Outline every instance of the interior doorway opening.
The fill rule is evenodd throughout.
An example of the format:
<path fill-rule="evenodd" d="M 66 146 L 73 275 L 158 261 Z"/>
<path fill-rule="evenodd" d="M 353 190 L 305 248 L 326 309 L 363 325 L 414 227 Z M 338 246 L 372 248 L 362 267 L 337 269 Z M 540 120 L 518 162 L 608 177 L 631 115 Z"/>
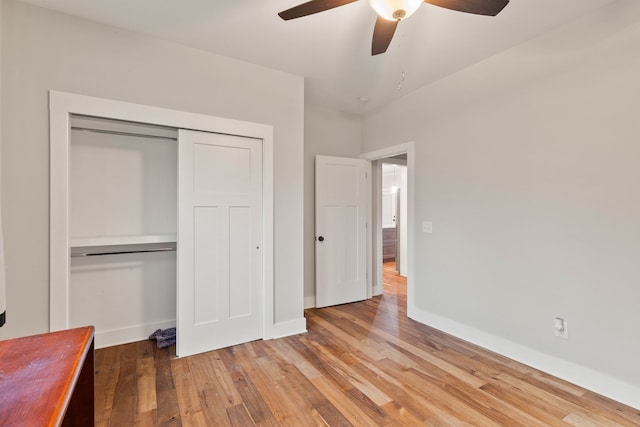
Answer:
<path fill-rule="evenodd" d="M 381 202 L 382 249 L 382 287 L 383 295 L 391 297 L 406 310 L 407 248 L 407 153 L 378 160 L 381 164 L 381 186 L 379 195 Z"/>
<path fill-rule="evenodd" d="M 382 174 L 380 194 L 381 203 L 382 231 L 382 260 L 386 268 L 392 266 L 399 275 L 407 277 L 407 177 L 406 154 L 380 160 Z"/>
<path fill-rule="evenodd" d="M 372 284 L 373 295 L 382 295 L 386 290 L 388 294 L 399 291 L 398 284 L 400 282 L 401 291 L 406 297 L 406 313 L 410 318 L 414 310 L 413 303 L 414 286 L 412 278 L 414 254 L 413 248 L 414 218 L 414 142 L 410 142 L 362 154 L 361 157 L 372 162 L 371 212 L 372 224 L 370 236 Z M 400 181 L 400 175 L 396 169 L 396 187 L 404 186 L 405 196 L 404 195 L 406 217 L 401 218 L 397 215 L 395 221 L 406 226 L 405 234 L 400 235 L 400 253 L 396 253 L 395 265 L 387 263 L 385 270 L 383 248 L 383 163 L 405 167 L 406 172 L 404 185 Z M 395 269 L 396 265 L 406 263 L 404 268 L 398 265 L 402 271 L 402 275 Z M 402 196 L 395 199 L 402 201 Z"/>

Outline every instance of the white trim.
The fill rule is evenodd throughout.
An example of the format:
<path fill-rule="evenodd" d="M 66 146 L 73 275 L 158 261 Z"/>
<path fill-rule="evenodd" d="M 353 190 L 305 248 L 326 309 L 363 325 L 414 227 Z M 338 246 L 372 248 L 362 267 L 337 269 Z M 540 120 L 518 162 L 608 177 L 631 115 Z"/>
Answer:
<path fill-rule="evenodd" d="M 411 318 L 417 321 L 517 361 L 612 399 L 629 406 L 640 409 L 640 388 L 602 373 L 538 351 L 506 339 L 463 324 L 419 308 L 414 307 Z"/>
<path fill-rule="evenodd" d="M 376 210 L 375 221 L 371 235 L 372 239 L 372 268 L 375 281 L 375 285 L 373 295 L 383 295 L 383 277 L 382 264 L 378 265 L 377 260 L 383 260 L 383 229 L 382 204 L 383 170 L 381 160 L 372 162 L 376 170 L 376 178 L 372 185 L 372 197 L 374 194 L 372 205 L 372 211 Z"/>
<path fill-rule="evenodd" d="M 70 265 L 69 254 L 69 234 L 68 211 L 69 199 L 68 195 L 69 157 L 69 114 L 59 109 L 50 109 L 50 221 L 49 225 L 50 233 L 50 260 L 49 264 L 50 272 L 50 331 L 67 329 L 69 324 L 69 312 L 68 308 L 69 292 L 68 286 Z"/>
<path fill-rule="evenodd" d="M 274 311 L 275 303 L 274 276 L 274 146 L 273 127 L 269 125 L 263 137 L 263 248 L 264 246 L 263 258 L 263 339 L 270 339 L 274 337 L 276 320 Z"/>
<path fill-rule="evenodd" d="M 409 151 L 413 152 L 414 148 L 414 142 L 409 142 L 401 144 L 361 154 L 360 158 L 371 161 L 376 160 L 387 158 L 407 153 L 408 156 Z M 409 160 L 407 157 L 407 163 Z"/>
<path fill-rule="evenodd" d="M 168 320 L 144 324 L 132 326 L 125 328 L 106 330 L 95 333 L 95 348 L 98 349 L 148 339 L 148 336 L 156 330 L 170 328 L 176 326 L 176 319 Z"/>
<path fill-rule="evenodd" d="M 81 95 L 55 91 L 50 91 L 50 111 L 58 111 L 70 114 L 77 114 L 128 121 L 178 128 L 235 135 L 253 135 L 257 138 L 263 138 L 273 130 L 272 126 L 182 111 L 162 108 Z"/>
<path fill-rule="evenodd" d="M 414 251 L 414 221 L 415 216 L 414 212 L 415 206 L 415 181 L 414 177 L 415 173 L 415 142 L 409 142 L 361 154 L 360 158 L 371 161 L 378 160 L 402 154 L 407 154 L 408 193 L 407 220 L 407 313 L 411 318 L 415 307 L 413 295 L 415 294 Z M 377 221 L 375 228 L 376 234 L 370 233 L 371 236 L 376 236 L 373 240 L 372 245 L 380 245 L 380 251 L 372 251 L 372 263 L 375 270 L 378 283 L 374 287 L 374 295 L 377 287 L 382 291 L 382 268 L 381 245 L 382 233 L 377 231 L 379 227 L 381 231 L 381 215 L 380 206 L 378 206 Z M 382 180 L 379 175 L 375 183 L 377 194 L 381 193 L 381 184 Z M 376 205 L 381 205 L 378 201 L 379 197 L 375 197 Z"/>
<path fill-rule="evenodd" d="M 263 140 L 263 219 L 264 223 L 263 280 L 263 339 L 272 338 L 280 333 L 281 327 L 275 325 L 274 310 L 273 262 L 274 241 L 273 236 L 274 210 L 273 149 L 273 127 L 269 125 L 259 124 L 193 113 L 55 91 L 50 91 L 49 101 L 50 117 L 50 325 L 51 331 L 69 328 L 68 308 L 69 292 L 69 229 L 68 218 L 69 114 L 76 114 L 167 126 L 177 128 L 244 136 Z"/>
<path fill-rule="evenodd" d="M 365 206 L 366 210 L 366 228 L 365 226 L 366 240 L 365 246 L 366 254 L 366 272 L 367 294 L 367 299 L 371 299 L 375 295 L 374 292 L 373 274 L 372 273 L 373 269 L 372 256 L 372 232 L 371 234 L 372 226 L 372 195 L 371 191 L 366 191 L 366 198 Z M 372 168 L 371 161 L 368 161 L 366 168 L 366 180 L 365 187 L 370 190 L 371 184 Z"/>

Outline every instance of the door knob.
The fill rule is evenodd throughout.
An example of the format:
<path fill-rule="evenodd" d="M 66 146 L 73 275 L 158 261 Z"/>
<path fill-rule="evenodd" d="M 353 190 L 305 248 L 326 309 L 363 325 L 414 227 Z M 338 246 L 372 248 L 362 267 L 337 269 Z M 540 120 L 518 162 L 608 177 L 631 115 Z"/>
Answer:
<path fill-rule="evenodd" d="M 318 239 L 320 242 L 324 241 L 324 237 L 323 236 L 319 236 Z"/>

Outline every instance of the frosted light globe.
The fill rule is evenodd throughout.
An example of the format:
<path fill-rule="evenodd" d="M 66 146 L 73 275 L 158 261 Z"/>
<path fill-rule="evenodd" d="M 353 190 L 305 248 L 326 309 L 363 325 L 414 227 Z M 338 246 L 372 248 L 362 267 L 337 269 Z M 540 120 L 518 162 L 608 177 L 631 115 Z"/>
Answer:
<path fill-rule="evenodd" d="M 396 21 L 405 19 L 413 14 L 423 2 L 423 0 L 369 0 L 370 5 L 378 15 L 385 19 L 392 21 Z"/>

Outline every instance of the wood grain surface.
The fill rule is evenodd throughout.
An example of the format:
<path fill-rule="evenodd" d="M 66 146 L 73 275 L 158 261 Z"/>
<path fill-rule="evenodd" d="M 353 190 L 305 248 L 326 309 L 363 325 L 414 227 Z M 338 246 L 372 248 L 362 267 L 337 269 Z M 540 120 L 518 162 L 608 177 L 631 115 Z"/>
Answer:
<path fill-rule="evenodd" d="M 146 341 L 98 350 L 96 354 L 96 426 L 111 426 L 425 426 L 640 426 L 640 412 L 571 384 L 406 318 L 406 281 L 395 273 L 393 264 L 385 264 L 384 295 L 367 301 L 328 308 L 307 310 L 308 333 L 271 341 L 259 341 L 181 359 L 174 359 L 175 347 L 157 350 L 152 342 Z"/>
<path fill-rule="evenodd" d="M 8 340 L 0 342 L 0 426 L 83 426 L 92 425 L 94 421 L 94 367 L 93 326 L 73 329 Z"/>

